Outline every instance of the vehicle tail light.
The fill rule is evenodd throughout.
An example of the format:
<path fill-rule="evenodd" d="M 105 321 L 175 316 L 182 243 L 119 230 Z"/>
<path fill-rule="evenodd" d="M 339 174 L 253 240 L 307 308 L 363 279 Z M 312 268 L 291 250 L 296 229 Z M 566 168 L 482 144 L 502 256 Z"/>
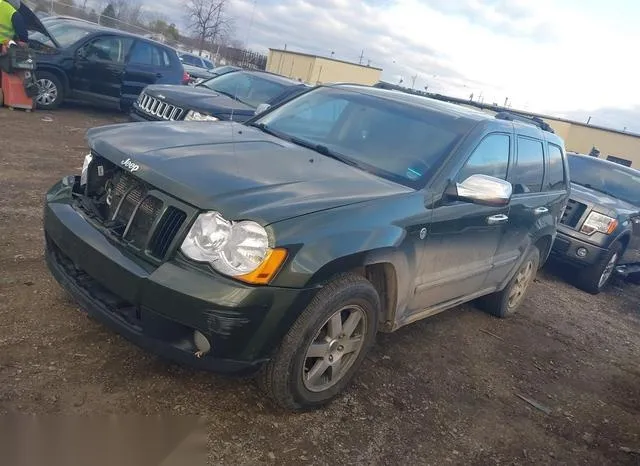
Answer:
<path fill-rule="evenodd" d="M 183 73 L 183 81 L 182 79 L 183 84 L 188 84 L 190 82 L 191 78 L 189 74 L 185 71 Z"/>

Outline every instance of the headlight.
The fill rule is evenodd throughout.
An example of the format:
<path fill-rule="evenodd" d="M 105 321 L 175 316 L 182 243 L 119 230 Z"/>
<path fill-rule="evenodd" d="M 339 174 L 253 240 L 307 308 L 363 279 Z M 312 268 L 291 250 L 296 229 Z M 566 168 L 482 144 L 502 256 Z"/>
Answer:
<path fill-rule="evenodd" d="M 584 223 L 580 231 L 585 234 L 592 235 L 597 232 L 605 234 L 610 234 L 614 232 L 618 225 L 618 221 L 615 219 L 606 215 L 596 212 L 591 212 Z"/>
<path fill-rule="evenodd" d="M 231 222 L 225 219 L 217 212 L 207 212 L 199 215 L 181 246 L 181 251 L 190 259 L 200 262 L 208 262 L 217 272 L 254 284 L 266 284 L 273 278 L 286 258 L 286 250 L 269 248 L 269 240 L 266 230 L 259 224 L 251 221 Z"/>
<path fill-rule="evenodd" d="M 187 114 L 185 118 L 185 121 L 219 121 L 219 119 L 211 115 L 192 110 L 190 110 Z"/>
<path fill-rule="evenodd" d="M 91 153 L 90 153 L 85 156 L 85 157 L 82 168 L 81 177 L 81 186 L 83 186 L 87 184 L 88 169 L 93 157 Z"/>

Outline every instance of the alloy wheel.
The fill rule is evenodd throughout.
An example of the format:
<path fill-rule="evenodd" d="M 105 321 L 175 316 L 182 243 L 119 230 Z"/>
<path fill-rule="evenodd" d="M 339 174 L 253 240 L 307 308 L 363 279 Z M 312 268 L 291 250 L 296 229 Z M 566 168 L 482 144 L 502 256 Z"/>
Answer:
<path fill-rule="evenodd" d="M 57 100 L 58 96 L 58 89 L 55 83 L 48 79 L 38 79 L 37 83 L 39 90 L 38 96 L 36 98 L 37 103 L 43 106 L 48 106 L 52 104 Z"/>
<path fill-rule="evenodd" d="M 508 307 L 512 309 L 516 308 L 522 301 L 533 277 L 534 277 L 534 265 L 533 261 L 528 261 L 518 272 L 514 283 L 508 297 Z"/>
<path fill-rule="evenodd" d="M 618 259 L 618 255 L 616 252 L 611 258 L 604 269 L 601 275 L 598 286 L 599 288 L 603 288 L 608 281 L 612 275 L 616 265 Z"/>
<path fill-rule="evenodd" d="M 304 386 L 311 392 L 322 392 L 338 383 L 347 373 L 358 357 L 363 347 L 367 325 L 367 315 L 361 307 L 354 305 L 349 305 L 339 310 L 326 320 L 313 339 L 306 352 L 302 375 Z"/>

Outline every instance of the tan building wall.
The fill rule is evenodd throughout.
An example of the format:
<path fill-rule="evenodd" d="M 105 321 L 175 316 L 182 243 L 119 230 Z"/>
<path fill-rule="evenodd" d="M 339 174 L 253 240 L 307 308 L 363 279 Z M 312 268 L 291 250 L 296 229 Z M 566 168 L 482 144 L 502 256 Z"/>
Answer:
<path fill-rule="evenodd" d="M 567 150 L 587 154 L 595 147 L 600 151 L 600 158 L 606 159 L 608 156 L 612 156 L 630 161 L 633 168 L 640 168 L 640 136 L 637 136 L 600 128 L 561 120 L 556 120 L 549 117 L 543 117 L 559 136 L 564 139 Z"/>
<path fill-rule="evenodd" d="M 301 55 L 278 51 L 271 50 L 268 56 L 266 70 L 270 72 L 295 79 L 299 78 L 305 82 L 309 82 L 312 78 L 312 73 L 315 63 L 315 57 L 306 55 Z"/>
<path fill-rule="evenodd" d="M 333 82 L 347 82 L 368 85 L 372 85 L 380 81 L 382 69 L 364 66 L 332 59 L 288 51 L 271 49 L 268 56 L 266 67 L 267 71 L 303 81 L 311 85 Z"/>
<path fill-rule="evenodd" d="M 316 84 L 332 82 L 346 82 L 367 85 L 373 85 L 380 81 L 381 73 L 380 69 L 355 65 L 318 57 L 316 60 L 311 84 Z"/>

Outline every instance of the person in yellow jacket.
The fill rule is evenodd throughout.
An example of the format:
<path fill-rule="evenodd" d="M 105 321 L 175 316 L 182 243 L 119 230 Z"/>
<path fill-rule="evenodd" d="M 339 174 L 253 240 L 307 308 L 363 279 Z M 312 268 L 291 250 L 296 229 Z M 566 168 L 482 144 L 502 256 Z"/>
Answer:
<path fill-rule="evenodd" d="M 28 40 L 28 31 L 23 17 L 19 11 L 21 4 L 21 0 L 0 0 L 0 44 L 13 40 L 26 43 Z"/>

